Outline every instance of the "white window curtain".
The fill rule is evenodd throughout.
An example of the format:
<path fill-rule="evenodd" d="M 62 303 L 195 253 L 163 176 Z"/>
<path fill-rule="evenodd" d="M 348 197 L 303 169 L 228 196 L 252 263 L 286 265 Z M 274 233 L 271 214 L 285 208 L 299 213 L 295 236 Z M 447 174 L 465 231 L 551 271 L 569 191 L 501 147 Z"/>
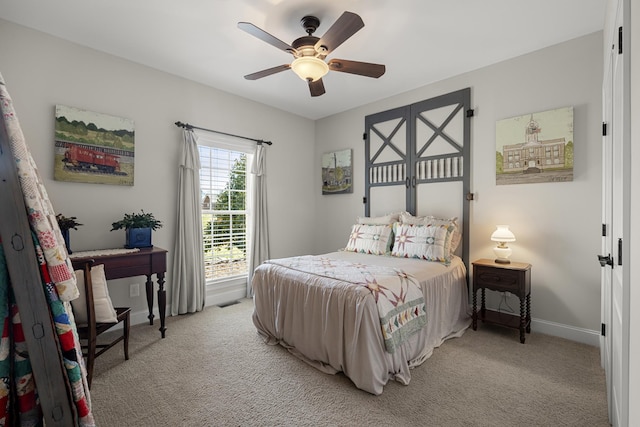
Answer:
<path fill-rule="evenodd" d="M 179 170 L 179 186 L 176 233 L 174 252 L 173 273 L 171 303 L 171 315 L 185 314 L 200 311 L 204 308 L 205 300 L 205 283 L 203 233 L 201 221 L 200 181 L 199 177 L 200 164 L 196 134 L 192 130 L 186 128 L 183 132 L 184 142 L 181 147 Z"/>
<path fill-rule="evenodd" d="M 251 171 L 254 180 L 253 189 L 253 210 L 254 212 L 251 230 L 251 251 L 248 268 L 247 293 L 248 298 L 253 297 L 252 279 L 255 268 L 270 257 L 269 252 L 269 240 L 267 206 L 267 195 L 265 175 L 266 175 L 266 151 L 262 144 L 257 144 L 253 160 Z"/>

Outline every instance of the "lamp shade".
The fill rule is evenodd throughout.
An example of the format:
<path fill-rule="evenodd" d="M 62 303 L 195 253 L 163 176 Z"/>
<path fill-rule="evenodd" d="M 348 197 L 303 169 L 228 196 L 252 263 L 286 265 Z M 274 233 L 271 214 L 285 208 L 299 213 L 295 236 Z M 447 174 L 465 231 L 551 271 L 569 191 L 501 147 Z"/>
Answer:
<path fill-rule="evenodd" d="M 510 231 L 508 225 L 497 225 L 495 230 L 491 236 L 491 240 L 497 242 L 512 242 L 516 241 L 515 235 Z"/>
<path fill-rule="evenodd" d="M 509 225 L 497 225 L 495 230 L 491 236 L 491 240 L 499 243 L 493 250 L 496 256 L 495 262 L 505 264 L 511 263 L 510 262 L 509 258 L 512 252 L 511 248 L 508 247 L 506 243 L 510 242 L 514 242 L 516 240 L 514 235 L 509 229 Z"/>
<path fill-rule="evenodd" d="M 318 58 L 311 56 L 305 56 L 295 59 L 291 64 L 291 69 L 302 79 L 306 81 L 317 81 L 329 72 L 329 67 L 326 62 Z"/>

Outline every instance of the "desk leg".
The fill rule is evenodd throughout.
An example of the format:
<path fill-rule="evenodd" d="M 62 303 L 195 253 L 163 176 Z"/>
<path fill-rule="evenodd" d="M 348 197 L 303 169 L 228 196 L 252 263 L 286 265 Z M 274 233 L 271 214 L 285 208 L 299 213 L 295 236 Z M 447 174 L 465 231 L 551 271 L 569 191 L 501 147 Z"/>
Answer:
<path fill-rule="evenodd" d="M 166 303 L 166 291 L 164 288 L 165 279 L 164 281 L 164 273 L 157 273 L 158 282 L 159 286 L 157 293 L 158 293 L 158 304 L 160 320 L 161 325 L 159 329 L 161 333 L 161 337 L 165 339 L 165 332 L 166 330 L 165 325 Z"/>
<path fill-rule="evenodd" d="M 151 275 L 147 275 L 146 288 L 146 294 L 149 313 L 148 317 L 150 326 L 151 325 L 153 325 L 154 314 L 153 313 L 153 304 L 154 300 L 153 289 L 153 284 L 152 277 Z"/>

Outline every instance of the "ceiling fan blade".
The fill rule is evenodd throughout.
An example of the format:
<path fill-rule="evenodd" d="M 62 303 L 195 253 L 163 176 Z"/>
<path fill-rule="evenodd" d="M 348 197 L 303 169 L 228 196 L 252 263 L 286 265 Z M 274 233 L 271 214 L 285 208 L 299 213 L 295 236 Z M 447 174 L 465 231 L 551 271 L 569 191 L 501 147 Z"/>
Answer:
<path fill-rule="evenodd" d="M 318 52 L 321 47 L 323 47 L 327 50 L 325 55 L 334 50 L 346 40 L 362 28 L 364 27 L 364 23 L 359 15 L 351 12 L 344 12 L 338 19 L 317 42 L 315 47 Z"/>
<path fill-rule="evenodd" d="M 238 28 L 277 48 L 290 53 L 295 50 L 288 44 L 270 34 L 263 30 L 248 22 L 238 22 Z"/>
<path fill-rule="evenodd" d="M 309 84 L 310 93 L 312 97 L 316 97 L 324 94 L 325 90 L 324 85 L 322 79 L 319 79 L 315 81 L 310 81 Z"/>
<path fill-rule="evenodd" d="M 290 64 L 286 64 L 263 70 L 244 76 L 245 79 L 250 80 L 256 80 L 280 72 L 290 69 Z"/>
<path fill-rule="evenodd" d="M 331 59 L 328 64 L 331 71 L 343 72 L 365 76 L 375 78 L 382 76 L 386 70 L 385 65 L 354 61 L 339 59 Z"/>

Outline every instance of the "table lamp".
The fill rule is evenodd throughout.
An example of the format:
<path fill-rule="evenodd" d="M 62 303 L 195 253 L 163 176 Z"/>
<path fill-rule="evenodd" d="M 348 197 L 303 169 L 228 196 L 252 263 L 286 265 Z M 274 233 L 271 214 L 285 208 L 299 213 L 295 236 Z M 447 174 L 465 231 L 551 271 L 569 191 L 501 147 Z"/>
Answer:
<path fill-rule="evenodd" d="M 507 245 L 508 242 L 513 242 L 516 240 L 514 235 L 509 229 L 509 225 L 496 225 L 497 229 L 493 232 L 491 236 L 491 240 L 499 243 L 493 250 L 496 256 L 495 263 L 508 264 L 510 263 L 509 257 L 513 251 Z"/>

